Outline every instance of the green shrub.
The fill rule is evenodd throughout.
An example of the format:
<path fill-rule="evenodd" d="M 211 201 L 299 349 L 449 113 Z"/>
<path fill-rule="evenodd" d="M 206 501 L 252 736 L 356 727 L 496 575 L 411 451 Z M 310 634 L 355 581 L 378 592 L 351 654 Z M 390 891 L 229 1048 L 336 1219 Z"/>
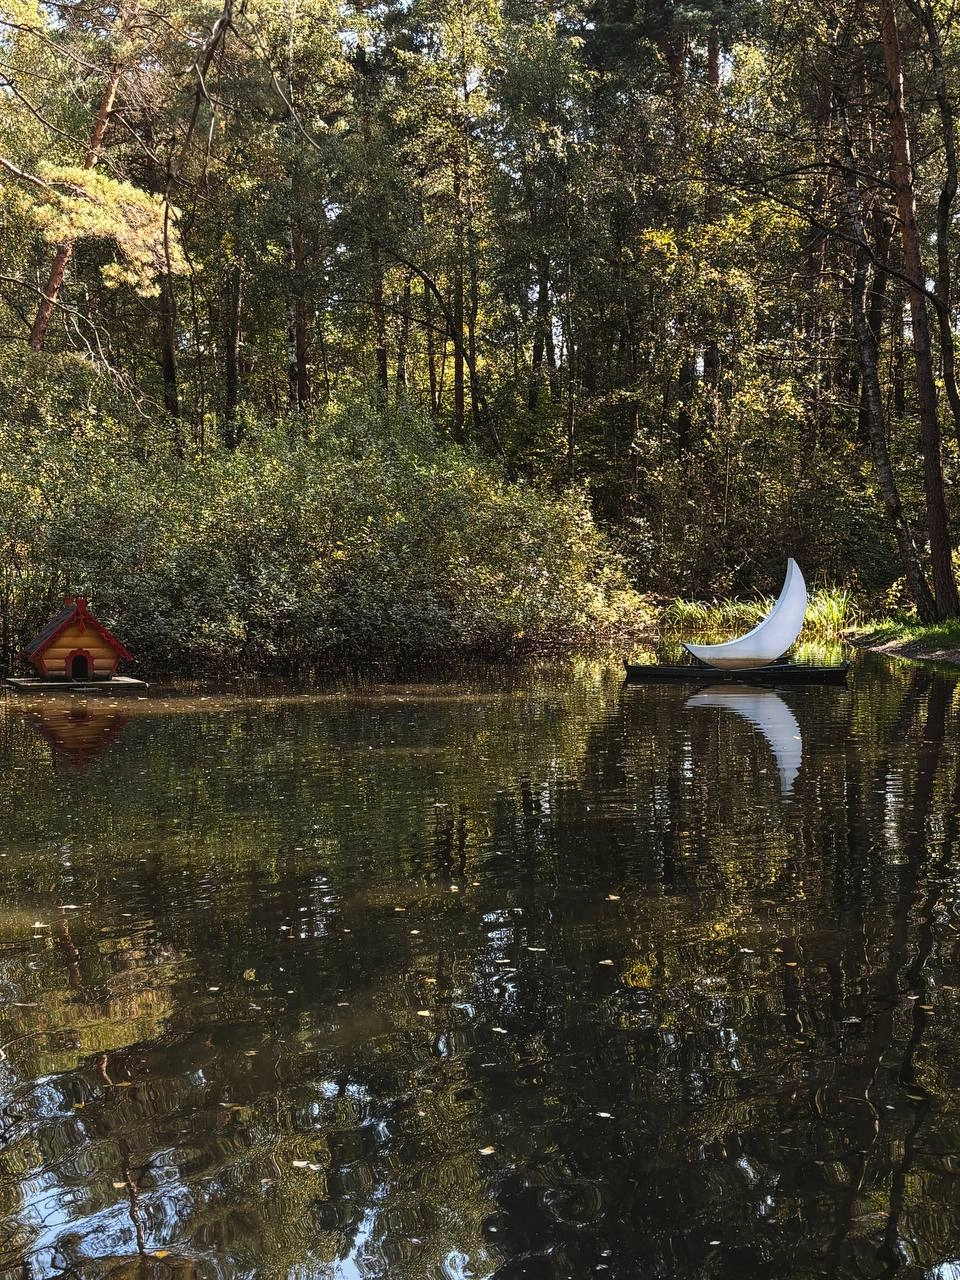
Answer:
<path fill-rule="evenodd" d="M 162 434 L 130 436 L 107 420 L 84 424 L 80 449 L 76 424 L 8 436 L 0 445 L 0 547 L 4 554 L 0 598 L 8 658 L 44 621 L 65 591 L 83 593 L 144 663 L 153 669 L 234 667 L 262 670 L 440 655 L 503 655 L 550 646 L 581 645 L 627 622 L 638 605 L 595 525 L 582 490 L 552 496 L 527 484 L 510 483 L 497 465 L 437 440 L 431 425 L 409 413 L 386 418 L 371 408 L 353 406 L 298 424 L 295 435 L 287 422 L 251 430 L 241 448 L 182 458 Z"/>

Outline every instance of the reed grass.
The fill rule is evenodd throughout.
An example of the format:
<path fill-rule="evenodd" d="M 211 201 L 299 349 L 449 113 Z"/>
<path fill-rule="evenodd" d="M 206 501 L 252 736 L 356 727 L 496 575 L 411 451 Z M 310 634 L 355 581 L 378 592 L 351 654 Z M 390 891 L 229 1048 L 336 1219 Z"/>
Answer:
<path fill-rule="evenodd" d="M 660 613 L 659 626 L 664 635 L 684 634 L 713 642 L 757 625 L 773 606 L 775 598 L 767 596 L 752 600 L 731 599 L 708 601 L 674 599 Z M 848 589 L 823 587 L 810 592 L 802 639 L 828 641 L 839 639 L 860 621 L 860 611 Z"/>

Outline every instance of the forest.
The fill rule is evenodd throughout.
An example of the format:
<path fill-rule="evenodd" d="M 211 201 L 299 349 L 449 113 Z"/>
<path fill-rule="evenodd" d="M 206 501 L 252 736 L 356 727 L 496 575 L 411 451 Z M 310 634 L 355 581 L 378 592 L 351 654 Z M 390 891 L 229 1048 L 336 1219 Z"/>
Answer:
<path fill-rule="evenodd" d="M 945 0 L 690 0 L 563 0 L 551 5 L 503 0 L 158 0 L 0 0 L 0 649 L 6 666 L 65 591 L 83 591 L 148 661 L 281 667 L 380 656 L 516 653 L 617 635 L 651 612 L 651 600 L 750 593 L 773 586 L 794 554 L 813 583 L 843 586 L 874 613 L 909 608 L 922 623 L 960 615 L 955 558 L 960 402 L 955 352 L 960 31 Z"/>

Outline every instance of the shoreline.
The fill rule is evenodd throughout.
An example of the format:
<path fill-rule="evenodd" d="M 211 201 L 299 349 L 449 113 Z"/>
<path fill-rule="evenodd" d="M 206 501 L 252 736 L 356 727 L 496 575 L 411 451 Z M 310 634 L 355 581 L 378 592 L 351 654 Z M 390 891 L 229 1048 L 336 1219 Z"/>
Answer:
<path fill-rule="evenodd" d="M 919 628 L 906 629 L 906 634 L 891 634 L 888 638 L 883 627 L 866 627 L 852 632 L 845 636 L 845 641 L 854 647 L 885 656 L 918 661 L 925 661 L 960 667 L 960 646 L 955 639 L 947 640 L 934 634 L 927 637 L 910 633 Z M 930 628 L 935 633 L 939 628 Z"/>

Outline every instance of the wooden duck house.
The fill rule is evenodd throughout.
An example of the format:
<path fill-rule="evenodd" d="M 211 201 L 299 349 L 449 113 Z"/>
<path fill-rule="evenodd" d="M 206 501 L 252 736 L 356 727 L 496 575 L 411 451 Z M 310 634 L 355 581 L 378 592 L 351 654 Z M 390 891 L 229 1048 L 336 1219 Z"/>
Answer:
<path fill-rule="evenodd" d="M 131 659 L 132 655 L 118 639 L 88 610 L 86 598 L 80 596 L 65 598 L 63 608 L 25 649 L 23 653 L 44 680 L 67 680 L 76 681 L 109 680 L 115 676 L 117 666 L 120 659 Z"/>

